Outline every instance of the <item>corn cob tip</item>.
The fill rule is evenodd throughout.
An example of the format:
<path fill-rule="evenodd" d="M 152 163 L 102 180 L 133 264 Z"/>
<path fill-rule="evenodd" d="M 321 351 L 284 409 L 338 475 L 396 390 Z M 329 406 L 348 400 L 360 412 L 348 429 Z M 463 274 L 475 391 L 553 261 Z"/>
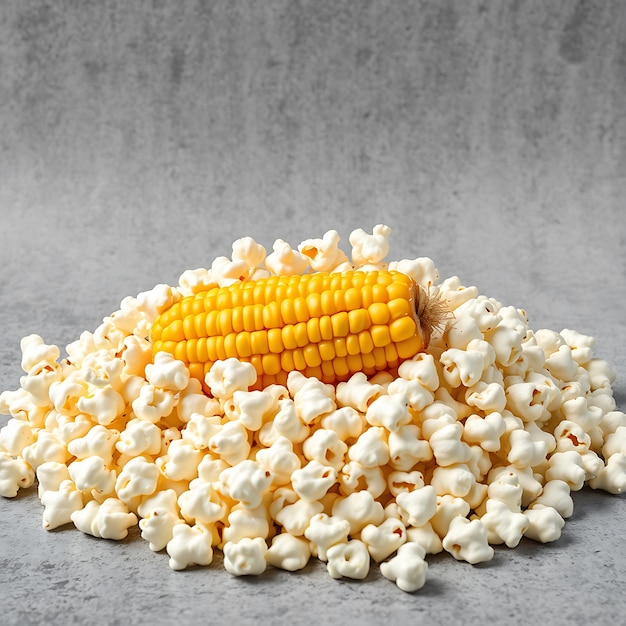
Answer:
<path fill-rule="evenodd" d="M 424 350 L 428 349 L 432 333 L 436 330 L 442 330 L 447 320 L 453 317 L 448 301 L 443 298 L 440 292 L 434 294 L 418 285 L 417 294 L 416 312 L 423 338 L 424 344 Z"/>

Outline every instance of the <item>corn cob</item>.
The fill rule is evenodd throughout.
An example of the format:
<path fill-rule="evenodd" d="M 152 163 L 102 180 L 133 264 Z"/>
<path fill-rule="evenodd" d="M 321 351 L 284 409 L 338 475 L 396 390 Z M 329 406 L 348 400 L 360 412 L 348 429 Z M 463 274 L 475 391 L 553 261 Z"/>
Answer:
<path fill-rule="evenodd" d="M 358 371 L 369 376 L 379 371 L 392 369 L 427 347 L 432 326 L 419 317 L 427 297 L 410 277 L 395 271 L 344 272 L 272 277 L 215 288 L 186 297 L 162 313 L 151 328 L 152 352 L 166 351 L 187 364 L 192 376 L 202 381 L 214 362 L 232 357 L 252 363 L 258 373 L 257 389 L 275 383 L 284 384 L 290 371 L 297 370 L 326 382 L 334 383 L 347 379 Z"/>

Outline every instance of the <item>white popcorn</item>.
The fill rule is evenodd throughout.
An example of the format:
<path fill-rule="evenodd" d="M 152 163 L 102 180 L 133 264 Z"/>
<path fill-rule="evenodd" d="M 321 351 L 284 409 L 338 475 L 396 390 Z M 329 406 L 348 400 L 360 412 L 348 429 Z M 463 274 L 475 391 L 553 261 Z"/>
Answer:
<path fill-rule="evenodd" d="M 74 439 L 67 444 L 67 451 L 79 459 L 84 459 L 91 456 L 100 456 L 108 466 L 112 461 L 114 447 L 119 437 L 119 432 L 115 430 L 109 429 L 101 425 L 95 425 L 82 437 Z"/>
<path fill-rule="evenodd" d="M 499 312 L 500 306 L 495 300 L 486 298 L 485 296 L 478 296 L 475 298 L 468 300 L 455 309 L 455 316 L 460 318 L 469 317 L 475 321 L 480 331 L 484 333 L 496 328 L 501 319 Z"/>
<path fill-rule="evenodd" d="M 470 513 L 470 505 L 462 498 L 453 496 L 449 494 L 445 494 L 442 496 L 437 496 L 437 511 L 430 521 L 431 526 L 440 538 L 444 537 L 448 531 L 449 526 L 452 519 L 458 516 L 465 517 Z"/>
<path fill-rule="evenodd" d="M 71 480 L 64 480 L 59 486 L 58 490 L 54 491 L 45 491 L 41 497 L 41 501 L 44 506 L 43 519 L 43 527 L 47 530 L 51 530 L 60 526 L 70 523 L 72 513 L 83 508 L 83 499 L 81 493 L 76 490 L 75 486 Z"/>
<path fill-rule="evenodd" d="M 132 409 L 138 419 L 145 420 L 152 423 L 157 423 L 161 418 L 169 415 L 175 406 L 177 401 L 176 395 L 170 391 L 156 387 L 150 384 L 145 384 L 141 386 L 139 394 L 132 402 Z"/>
<path fill-rule="evenodd" d="M 559 539 L 561 535 L 561 531 L 564 525 L 564 521 L 562 517 L 555 508 L 549 506 L 537 505 L 531 509 L 527 509 L 524 513 L 530 523 L 525 533 L 525 536 L 538 542 L 545 543 L 555 541 Z"/>
<path fill-rule="evenodd" d="M 213 287 L 217 287 L 218 283 L 211 270 L 204 268 L 198 268 L 191 270 L 185 270 L 179 278 L 178 286 L 178 290 L 183 297 L 206 291 Z"/>
<path fill-rule="evenodd" d="M 198 466 L 198 479 L 205 482 L 218 482 L 220 473 L 229 466 L 224 460 L 214 457 L 210 454 L 206 454 L 202 459 Z"/>
<path fill-rule="evenodd" d="M 573 514 L 574 506 L 573 500 L 570 494 L 570 487 L 566 482 L 557 479 L 546 482 L 541 495 L 532 502 L 529 508 L 533 508 L 537 505 L 555 508 L 562 518 L 568 518 Z"/>
<path fill-rule="evenodd" d="M 147 365 L 145 369 L 146 379 L 152 386 L 171 391 L 175 393 L 185 388 L 189 381 L 190 374 L 188 369 L 182 361 L 178 361 L 169 353 L 163 351 L 155 354 L 153 359 L 153 363 Z"/>
<path fill-rule="evenodd" d="M 302 274 L 306 272 L 309 268 L 312 260 L 307 256 L 291 248 L 289 244 L 281 239 L 277 239 L 273 245 L 273 251 L 265 260 L 265 265 L 269 271 L 278 276 Z"/>
<path fill-rule="evenodd" d="M 487 499 L 486 504 L 486 513 L 480 517 L 480 520 L 487 530 L 488 536 L 488 542 L 491 544 L 500 544 L 505 543 L 509 548 L 513 548 L 517 546 L 525 532 L 528 530 L 530 523 L 527 517 L 522 513 L 513 511 L 503 502 L 497 499 Z"/>
<path fill-rule="evenodd" d="M 158 492 L 142 501 L 138 508 L 138 512 L 141 517 L 139 524 L 142 538 L 148 541 L 150 549 L 157 552 L 165 548 L 168 542 L 172 539 L 174 526 L 183 523 L 178 514 L 177 495 L 173 489 L 167 489 Z"/>
<path fill-rule="evenodd" d="M 60 484 L 65 480 L 71 480 L 68 467 L 65 463 L 51 462 L 47 462 L 42 464 L 37 468 L 36 475 L 38 483 L 38 495 L 40 498 L 45 491 L 58 491 Z"/>
<path fill-rule="evenodd" d="M 404 379 L 417 381 L 424 388 L 434 393 L 439 387 L 439 379 L 434 357 L 431 353 L 420 352 L 411 359 L 404 361 L 398 368 L 398 375 Z"/>
<path fill-rule="evenodd" d="M 584 335 L 574 330 L 568 329 L 564 329 L 559 333 L 561 337 L 570 348 L 572 357 L 579 365 L 585 365 L 591 360 L 593 351 L 594 341 L 593 337 Z"/>
<path fill-rule="evenodd" d="M 145 454 L 151 455 L 155 455 L 159 453 L 161 449 L 161 430 L 154 424 L 149 421 L 137 419 L 127 421 L 125 430 L 120 433 L 119 439 L 115 444 L 116 449 L 120 452 L 127 455 L 137 456 Z"/>
<path fill-rule="evenodd" d="M 604 387 L 611 387 L 616 377 L 615 373 L 610 364 L 605 360 L 593 358 L 585 365 L 590 377 L 591 389 L 594 390 Z"/>
<path fill-rule="evenodd" d="M 178 403 L 176 407 L 178 416 L 183 422 L 188 422 L 194 413 L 206 418 L 217 416 L 221 414 L 221 408 L 219 400 L 209 397 L 202 392 L 202 387 L 200 382 L 194 378 L 190 378 L 189 384 L 180 394 Z"/>
<path fill-rule="evenodd" d="M 355 409 L 350 406 L 344 406 L 323 417 L 320 422 L 322 428 L 335 431 L 339 437 L 344 442 L 349 439 L 356 439 L 364 431 L 365 421 L 362 415 Z"/>
<path fill-rule="evenodd" d="M 408 543 L 401 546 L 395 556 L 387 562 L 381 563 L 380 570 L 382 575 L 396 583 L 397 587 L 406 592 L 413 592 L 422 588 L 426 581 L 428 565 L 424 558 L 424 550 L 418 543 Z"/>
<path fill-rule="evenodd" d="M 172 570 L 182 570 L 194 565 L 206 566 L 211 564 L 213 557 L 212 541 L 213 537 L 212 533 L 209 528 L 201 524 L 196 524 L 192 526 L 182 523 L 173 526 L 172 531 L 172 539 L 168 542 L 166 547 L 169 558 L 169 565 Z"/>
<path fill-rule="evenodd" d="M 510 447 L 510 450 L 507 456 L 507 461 L 518 468 L 533 467 L 540 464 L 546 457 L 548 444 L 544 441 L 534 441 L 528 431 L 521 429 L 516 429 L 509 433 L 508 439 Z"/>
<path fill-rule="evenodd" d="M 271 485 L 275 487 L 285 485 L 290 482 L 292 474 L 301 467 L 301 462 L 300 458 L 293 450 L 293 445 L 291 441 L 285 437 L 278 437 L 270 447 L 261 449 L 256 453 L 256 461 L 270 474 L 271 480 Z"/>
<path fill-rule="evenodd" d="M 279 509 L 271 516 L 289 533 L 296 536 L 303 535 L 312 518 L 323 511 L 324 507 L 319 501 L 313 501 L 297 499 Z M 297 498 L 296 492 L 292 492 L 296 498 Z M 275 491 L 275 499 L 277 494 Z M 272 507 L 275 507 L 274 502 Z"/>
<path fill-rule="evenodd" d="M 296 537 L 287 533 L 280 533 L 273 538 L 271 545 L 265 555 L 266 561 L 273 566 L 282 569 L 289 571 L 296 571 L 304 568 L 307 564 L 311 555 L 310 543 L 300 537 Z"/>
<path fill-rule="evenodd" d="M 585 471 L 585 480 L 588 481 L 597 477 L 605 468 L 605 464 L 604 460 L 591 450 L 587 450 L 580 453 L 583 470 Z"/>
<path fill-rule="evenodd" d="M 581 489 L 584 484 L 586 477 L 585 471 L 582 466 L 582 461 L 579 454 L 574 451 L 568 451 L 566 452 L 557 452 L 551 455 L 549 462 L 549 467 L 545 474 L 546 480 L 562 480 L 568 484 L 571 490 L 576 491 Z"/>
<path fill-rule="evenodd" d="M 562 344 L 556 351 L 551 354 L 546 356 L 544 366 L 554 378 L 566 381 L 574 380 L 578 365 L 573 358 L 571 349 L 568 345 Z"/>
<path fill-rule="evenodd" d="M 21 367 L 24 372 L 28 373 L 42 363 L 54 363 L 59 359 L 60 351 L 58 347 L 54 345 L 46 345 L 40 335 L 32 334 L 23 338 L 20 343 L 22 355 L 21 360 Z"/>
<path fill-rule="evenodd" d="M 465 302 L 473 298 L 478 298 L 478 289 L 474 286 L 467 287 L 463 286 L 458 276 L 452 276 L 442 281 L 439 286 L 440 291 L 448 302 L 451 310 L 453 311 L 460 307 Z M 463 319 L 472 319 L 470 318 L 460 318 Z"/>
<path fill-rule="evenodd" d="M 284 437 L 295 443 L 299 443 L 305 440 L 308 436 L 310 431 L 309 427 L 302 422 L 298 416 L 294 401 L 288 398 L 279 400 L 279 409 L 272 421 L 265 424 L 259 432 L 259 439 L 262 444 L 266 446 L 270 446 L 280 437 Z"/>
<path fill-rule="evenodd" d="M 76 405 L 79 411 L 91 416 L 100 424 L 106 426 L 112 423 L 123 411 L 125 407 L 124 401 L 121 395 L 111 387 L 105 387 L 101 388 L 95 387 L 89 391 L 87 395 L 78 398 Z"/>
<path fill-rule="evenodd" d="M 483 340 L 483 335 L 474 319 L 469 317 L 459 317 L 457 318 L 448 326 L 446 334 L 446 345 L 451 349 L 465 350 L 472 340 Z"/>
<path fill-rule="evenodd" d="M 27 488 L 33 485 L 35 477 L 35 473 L 29 463 L 19 457 L 15 458 L 9 452 L 0 452 L 0 496 L 11 498 L 16 496 L 20 488 Z"/>
<path fill-rule="evenodd" d="M 71 520 L 79 531 L 99 538 L 121 540 L 128 536 L 128 528 L 137 524 L 137 517 L 134 513 L 130 512 L 125 504 L 116 498 L 107 498 L 101 504 L 93 500 L 87 503 L 83 509 L 75 511 L 71 514 Z"/>
<path fill-rule="evenodd" d="M 248 432 L 243 425 L 238 422 L 227 422 L 221 429 L 210 438 L 208 448 L 211 453 L 220 457 L 230 465 L 236 465 L 247 458 L 251 450 L 248 434 Z"/>
<path fill-rule="evenodd" d="M 332 385 L 325 384 L 314 378 L 306 378 L 296 371 L 289 373 L 287 380 L 287 385 L 294 401 L 297 415 L 304 424 L 311 425 L 332 412 L 337 408 L 334 398 L 334 389 Z"/>
<path fill-rule="evenodd" d="M 53 382 L 50 386 L 49 391 L 50 400 L 57 411 L 66 415 L 75 415 L 80 412 L 76 405 L 79 398 L 87 394 L 88 386 L 84 380 L 78 380 L 77 376 L 68 377 L 63 380 Z"/>
<path fill-rule="evenodd" d="M 266 256 L 266 252 L 265 248 L 251 237 L 244 237 L 236 240 L 232 245 L 232 257 L 233 261 L 241 261 L 248 265 L 251 268 L 255 268 L 260 266 L 264 263 Z"/>
<path fill-rule="evenodd" d="M 139 293 L 137 297 L 137 308 L 145 317 L 151 324 L 161 313 L 172 305 L 179 299 L 173 288 L 164 284 L 158 284 L 151 290 Z"/>
<path fill-rule="evenodd" d="M 546 386 L 537 384 L 530 382 L 521 382 L 509 385 L 505 391 L 507 402 L 507 408 L 515 415 L 520 417 L 524 422 L 528 422 L 542 420 L 547 411 L 545 403 L 548 390 Z"/>
<path fill-rule="evenodd" d="M 344 465 L 339 475 L 340 485 L 340 491 L 342 495 L 348 495 L 354 492 L 365 489 L 371 493 L 373 497 L 377 498 L 383 494 L 387 487 L 387 482 L 381 467 L 365 467 L 356 461 L 352 461 Z"/>
<path fill-rule="evenodd" d="M 350 531 L 350 524 L 347 520 L 334 516 L 330 516 L 325 513 L 318 513 L 311 518 L 308 527 L 304 530 L 304 535 L 311 543 L 312 554 L 323 561 L 327 561 L 327 549 L 333 545 L 346 542 Z"/>
<path fill-rule="evenodd" d="M 68 468 L 69 474 L 77 489 L 82 492 L 87 492 L 94 490 L 100 494 L 108 494 L 112 492 L 114 488 L 116 480 L 116 471 L 108 469 L 103 459 L 97 456 L 93 456 L 81 460 L 77 460 L 71 463 Z"/>
<path fill-rule="evenodd" d="M 255 508 L 240 508 L 242 505 L 236 505 L 229 514 L 227 519 L 228 525 L 223 528 L 222 535 L 222 539 L 223 543 L 230 542 L 237 542 L 244 538 L 253 538 L 257 537 L 268 538 L 270 528 L 267 513 L 265 506 L 261 505 Z"/>
<path fill-rule="evenodd" d="M 71 457 L 67 449 L 63 443 L 53 433 L 41 429 L 37 433 L 37 438 L 35 442 L 25 447 L 22 451 L 22 458 L 36 471 L 41 464 L 51 461 L 64 463 Z"/>
<path fill-rule="evenodd" d="M 415 259 L 406 259 L 396 262 L 389 262 L 389 270 L 393 270 L 398 271 L 408 276 L 427 291 L 435 284 L 439 277 L 439 273 L 434 264 L 433 260 L 426 257 L 420 257 Z"/>
<path fill-rule="evenodd" d="M 487 339 L 495 351 L 496 358 L 496 362 L 505 367 L 512 365 L 519 357 L 522 351 L 522 342 L 525 335 L 521 332 L 499 324 L 497 327 L 488 333 Z"/>
<path fill-rule="evenodd" d="M 134 498 L 138 496 L 151 495 L 156 491 L 160 473 L 156 464 L 151 462 L 140 456 L 133 458 L 126 463 L 119 474 L 116 481 L 115 489 L 119 499 L 123 502 L 127 504 Z"/>
<path fill-rule="evenodd" d="M 237 259 L 231 260 L 223 256 L 218 256 L 213 261 L 210 269 L 212 278 L 216 281 L 219 287 L 225 287 L 245 280 L 249 277 L 250 271 L 250 266 L 244 261 Z"/>
<path fill-rule="evenodd" d="M 448 531 L 442 541 L 443 548 L 453 556 L 456 560 L 464 560 L 471 564 L 475 564 L 491 560 L 494 554 L 494 550 L 488 543 L 487 530 L 480 520 L 476 519 L 470 521 L 464 517 L 460 516 L 456 516 L 450 522 Z"/>
<path fill-rule="evenodd" d="M 403 393 L 399 393 L 394 395 L 383 395 L 372 402 L 368 408 L 365 417 L 368 423 L 372 426 L 377 426 L 384 427 L 386 430 L 395 432 L 402 426 L 408 424 L 411 420 L 411 415 L 408 409 L 409 405 L 409 398 Z"/>
<path fill-rule="evenodd" d="M 192 413 L 182 431 L 182 438 L 191 442 L 197 450 L 203 450 L 208 448 L 211 437 L 217 433 L 222 429 L 222 420 L 220 416 L 216 415 L 207 417 L 199 413 Z"/>
<path fill-rule="evenodd" d="M 465 398 L 466 402 L 470 407 L 474 407 L 488 414 L 494 412 L 501 412 L 505 409 L 506 403 L 506 398 L 505 391 L 501 384 L 495 382 L 489 383 L 483 381 L 479 381 L 465 392 Z"/>
<path fill-rule="evenodd" d="M 410 526 L 419 527 L 430 521 L 437 511 L 437 495 L 435 489 L 432 485 L 427 485 L 413 490 L 399 493 L 396 497 L 396 501 L 402 511 L 406 513 L 406 518 Z"/>
<path fill-rule="evenodd" d="M 466 442 L 479 445 L 483 449 L 489 452 L 495 452 L 499 450 L 501 445 L 500 440 L 506 429 L 505 423 L 500 412 L 492 412 L 487 414 L 484 418 L 474 413 L 465 419 L 462 437 Z"/>
<path fill-rule="evenodd" d="M 441 539 L 439 535 L 434 530 L 430 522 L 420 527 L 411 527 L 407 529 L 407 542 L 418 544 L 425 554 L 439 554 L 443 549 Z"/>
<path fill-rule="evenodd" d="M 260 575 L 266 570 L 266 554 L 268 550 L 265 540 L 259 537 L 253 539 L 248 538 L 244 538 L 237 542 L 228 542 L 223 546 L 224 560 L 224 567 L 232 576 L 255 575 Z"/>
<path fill-rule="evenodd" d="M 353 231 L 349 237 L 349 241 L 352 246 L 352 261 L 355 266 L 375 265 L 381 262 L 387 256 L 389 249 L 389 244 L 388 240 L 391 233 L 391 229 L 385 225 L 380 224 L 373 227 L 372 235 L 370 235 L 360 228 Z"/>
<path fill-rule="evenodd" d="M 445 467 L 436 467 L 432 475 L 431 484 L 435 489 L 438 495 L 442 495 L 449 494 L 458 497 L 464 497 L 468 495 L 475 483 L 475 478 L 471 471 L 467 465 L 459 463 L 459 464 L 450 465 Z"/>
<path fill-rule="evenodd" d="M 29 423 L 18 419 L 12 418 L 7 423 L 0 431 L 0 452 L 6 452 L 14 456 L 19 456 L 24 448 L 34 443 L 36 439 L 36 437 Z"/>
<path fill-rule="evenodd" d="M 398 431 L 389 433 L 388 440 L 388 446 L 390 459 L 389 464 L 396 470 L 406 471 L 410 469 L 418 462 L 429 462 L 433 457 L 433 453 L 428 441 L 424 440 L 418 426 L 414 424 L 411 424 L 400 427 Z"/>
<path fill-rule="evenodd" d="M 397 497 L 400 493 L 413 491 L 424 486 L 424 482 L 422 473 L 416 470 L 410 472 L 400 471 L 396 471 L 389 473 L 387 479 L 389 490 L 392 495 Z"/>
<path fill-rule="evenodd" d="M 492 500 L 497 500 L 503 503 L 513 512 L 520 512 L 522 503 L 523 489 L 519 479 L 519 474 L 513 471 L 500 471 L 492 477 L 488 487 L 488 497 Z"/>
<path fill-rule="evenodd" d="M 505 482 L 509 480 L 508 474 L 514 474 L 516 478 L 511 478 L 514 482 L 517 478 L 517 482 L 522 489 L 522 506 L 527 506 L 541 494 L 543 488 L 541 483 L 537 481 L 533 474 L 532 468 L 518 468 L 512 465 L 504 467 L 497 467 L 490 471 L 488 477 L 488 483 L 491 483 L 503 477 Z"/>
<path fill-rule="evenodd" d="M 165 459 L 160 463 L 158 463 L 160 469 L 164 476 L 174 481 L 185 480 L 189 481 L 197 477 L 197 469 L 203 455 L 203 453 L 195 448 L 192 442 L 184 439 L 178 439 L 171 442 L 168 449 L 168 453 Z"/>
<path fill-rule="evenodd" d="M 384 428 L 378 427 L 370 427 L 362 433 L 354 444 L 348 448 L 348 456 L 350 460 L 355 461 L 366 467 L 373 467 L 385 465 L 389 461 L 390 455 Z"/>
<path fill-rule="evenodd" d="M 561 410 L 565 419 L 573 422 L 582 427 L 584 431 L 588 433 L 601 423 L 603 412 L 599 407 L 589 406 L 585 397 L 580 397 L 566 401 L 561 405 Z"/>
<path fill-rule="evenodd" d="M 326 552 L 328 560 L 327 565 L 327 569 L 332 578 L 337 579 L 343 577 L 360 580 L 366 578 L 369 572 L 370 564 L 370 555 L 366 546 L 362 541 L 354 539 L 344 543 L 339 543 L 329 547 Z"/>
<path fill-rule="evenodd" d="M 337 481 L 337 471 L 334 467 L 322 464 L 316 460 L 312 460 L 300 469 L 297 469 L 292 473 L 291 480 L 293 488 L 300 498 L 313 501 L 320 500 Z"/>
<path fill-rule="evenodd" d="M 205 382 L 209 387 L 213 396 L 217 398 L 228 398 L 233 396 L 234 392 L 240 390 L 245 391 L 257 381 L 257 374 L 254 366 L 250 363 L 240 361 L 234 358 L 229 358 L 225 360 L 219 360 L 214 363 L 205 377 Z"/>
<path fill-rule="evenodd" d="M 232 399 L 225 403 L 225 414 L 231 420 L 237 420 L 246 427 L 249 431 L 256 431 L 260 429 L 263 424 L 264 417 L 270 410 L 274 408 L 274 398 L 268 391 L 244 391 L 238 390 L 233 393 Z"/>
<path fill-rule="evenodd" d="M 178 504 L 180 508 L 180 512 L 187 523 L 196 523 L 209 524 L 223 519 L 227 516 L 228 509 L 226 504 L 215 489 L 213 484 L 199 479 L 191 481 L 189 490 L 185 491 L 178 496 Z"/>
<path fill-rule="evenodd" d="M 620 426 L 612 433 L 606 436 L 602 450 L 602 454 L 606 460 L 607 459 L 615 454 L 620 453 L 626 454 L 626 426 Z"/>
<path fill-rule="evenodd" d="M 626 426 L 626 413 L 615 410 L 607 413 L 603 416 L 599 426 L 603 435 L 606 436 L 614 432 L 621 426 Z"/>
<path fill-rule="evenodd" d="M 346 270 L 352 269 L 348 259 L 344 252 L 339 249 L 338 245 L 340 238 L 337 230 L 329 230 L 324 234 L 322 239 L 308 239 L 302 242 L 298 247 L 299 253 L 310 259 L 311 268 L 316 272 L 326 272 Z"/>
<path fill-rule="evenodd" d="M 336 396 L 337 404 L 341 407 L 350 407 L 364 413 L 368 410 L 369 405 L 379 397 L 383 392 L 383 386 L 369 382 L 366 375 L 362 371 L 352 375 L 350 379 L 346 382 L 341 382 L 337 385 L 336 392 Z"/>
<path fill-rule="evenodd" d="M 466 387 L 470 387 L 476 384 L 481 378 L 484 368 L 484 357 L 483 353 L 477 350 L 461 350 L 454 348 L 450 348 L 441 354 L 440 361 L 444 367 L 442 371 L 445 382 L 453 388 L 462 385 Z"/>
<path fill-rule="evenodd" d="M 264 494 L 269 488 L 271 484 L 271 474 L 260 463 L 250 460 L 243 460 L 236 465 L 226 469 L 220 474 L 219 481 L 219 489 L 231 498 L 238 501 L 245 507 L 250 508 L 254 508 L 260 505 Z"/>
<path fill-rule="evenodd" d="M 464 428 L 457 422 L 447 425 L 433 433 L 430 437 L 429 444 L 439 467 L 444 467 L 469 461 L 471 454 L 469 447 L 465 442 L 461 441 L 461 436 Z"/>
<path fill-rule="evenodd" d="M 371 493 L 367 491 L 359 491 L 351 494 L 343 498 L 337 499 L 332 506 L 332 516 L 341 518 L 347 520 L 350 524 L 350 535 L 354 535 L 362 530 L 366 525 L 370 524 L 379 525 L 384 519 L 384 511 L 382 506 L 379 502 L 375 500 Z"/>
<path fill-rule="evenodd" d="M 332 430 L 322 429 L 317 429 L 309 438 L 305 440 L 302 447 L 304 455 L 308 460 L 315 460 L 323 464 L 331 467 L 338 471 L 344 464 L 344 459 L 348 446 L 341 440 L 336 432 Z"/>
<path fill-rule="evenodd" d="M 613 494 L 620 494 L 626 491 L 626 453 L 618 452 L 608 458 L 605 468 L 599 473 L 597 477 L 589 481 L 589 485 L 594 489 L 602 489 Z"/>

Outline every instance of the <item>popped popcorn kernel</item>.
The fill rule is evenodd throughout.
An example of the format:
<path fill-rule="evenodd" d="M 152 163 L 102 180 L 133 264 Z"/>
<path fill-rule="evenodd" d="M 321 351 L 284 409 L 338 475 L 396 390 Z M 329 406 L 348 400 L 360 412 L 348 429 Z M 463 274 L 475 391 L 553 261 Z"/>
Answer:
<path fill-rule="evenodd" d="M 454 276 L 441 280 L 433 260 L 423 257 L 387 261 L 391 228 L 378 224 L 370 234 L 359 228 L 350 233 L 348 254 L 341 250 L 338 231 L 302 241 L 297 250 L 278 238 L 271 253 L 249 236 L 232 244 L 232 258 L 217 257 L 204 268 L 185 270 L 174 287 L 163 284 L 122 300 L 118 309 L 66 347 L 67 357 L 34 333 L 21 340 L 19 388 L 0 393 L 0 413 L 11 416 L 0 429 L 0 495 L 9 499 L 35 484 L 43 506 L 42 524 L 47 530 L 73 523 L 77 530 L 99 538 L 121 540 L 135 524 L 152 552 L 166 551 L 172 570 L 211 565 L 215 551 L 222 550 L 225 569 L 234 576 L 262 574 L 268 565 L 288 571 L 303 570 L 312 556 L 325 563 L 330 577 L 363 580 L 377 563 L 381 574 L 407 593 L 419 590 L 426 582 L 429 555 L 447 551 L 456 559 L 473 564 L 490 561 L 496 544 L 515 549 L 523 537 L 544 543 L 558 540 L 575 507 L 572 492 L 587 486 L 614 494 L 626 492 L 626 413 L 618 410 L 613 387 L 616 375 L 610 364 L 594 354 L 594 338 L 571 330 L 531 329 L 527 311 L 489 297 Z M 285 276 L 294 289 L 318 272 L 328 272 L 336 282 L 344 271 L 353 271 L 365 282 L 381 271 L 403 273 L 431 298 L 439 298 L 447 311 L 425 350 L 400 353 L 400 342 L 367 354 L 373 336 L 362 328 L 375 292 L 353 289 L 349 306 L 362 308 L 366 315 L 349 323 L 346 337 L 337 337 L 328 310 L 349 300 L 339 291 L 332 302 L 311 297 L 312 311 L 299 309 L 300 343 L 317 334 L 337 360 L 318 363 L 314 352 L 301 351 L 307 369 L 272 379 L 262 359 L 213 358 L 211 367 L 204 371 L 203 319 L 192 312 L 184 327 L 186 361 L 152 345 L 150 333 L 160 315 L 187 297 L 243 283 L 255 299 L 256 280 Z M 253 332 L 261 318 L 238 320 L 239 332 Z M 382 297 L 407 304 L 394 288 Z M 362 372 L 346 368 L 350 359 L 362 361 Z M 389 370 L 377 371 L 383 354 Z"/>

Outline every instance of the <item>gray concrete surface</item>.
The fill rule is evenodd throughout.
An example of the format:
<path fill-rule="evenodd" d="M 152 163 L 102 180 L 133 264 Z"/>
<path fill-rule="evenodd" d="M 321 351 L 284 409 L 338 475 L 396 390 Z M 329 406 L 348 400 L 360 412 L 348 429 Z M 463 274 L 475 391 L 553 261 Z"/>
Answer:
<path fill-rule="evenodd" d="M 183 269 L 207 265 L 215 255 L 229 254 L 231 241 L 249 233 L 269 248 L 276 237 L 296 243 L 335 227 L 346 241 L 351 229 L 385 222 L 393 228 L 391 257 L 432 256 L 444 277 L 454 274 L 504 302 L 526 308 L 534 328 L 573 328 L 597 337 L 597 354 L 612 361 L 618 376 L 614 392 L 622 409 L 626 402 L 626 3 L 616 0 L 492 1 L 297 1 L 231 2 L 3 0 L 0 10 L 0 389 L 15 389 L 19 380 L 19 338 L 34 331 L 62 347 L 115 309 L 123 297 L 178 278 Z M 318 563 L 295 575 L 274 571 L 256 580 L 233 579 L 218 567 L 175 573 L 136 536 L 119 544 L 93 539 L 71 529 L 48 533 L 41 528 L 41 506 L 33 492 L 0 502 L 0 611 L 3 624 L 256 623 L 486 623 L 617 624 L 626 615 L 626 499 L 583 490 L 561 540 L 545 547 L 525 541 L 517 550 L 498 549 L 493 563 L 473 567 L 442 556 L 431 559 L 429 583 L 416 595 L 405 595 L 374 571 L 364 583 L 331 580 Z"/>

